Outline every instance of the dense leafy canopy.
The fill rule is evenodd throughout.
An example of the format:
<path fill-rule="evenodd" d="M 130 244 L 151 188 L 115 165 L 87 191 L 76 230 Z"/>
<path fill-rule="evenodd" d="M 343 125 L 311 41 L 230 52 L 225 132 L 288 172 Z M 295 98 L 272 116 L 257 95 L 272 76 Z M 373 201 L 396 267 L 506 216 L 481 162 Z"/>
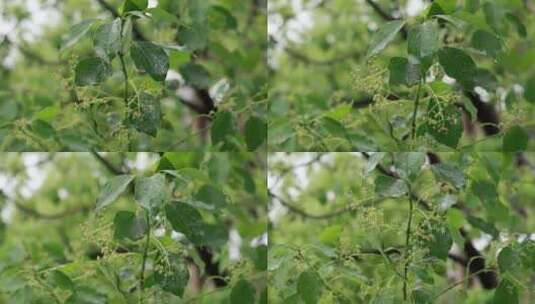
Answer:
<path fill-rule="evenodd" d="M 192 0 L 177 1 L 117 0 L 18 1 L 8 0 L 0 2 L 0 143 L 2 151 L 162 151 L 204 148 L 214 150 L 219 148 L 245 151 L 259 149 L 266 140 L 267 130 L 261 126 L 266 123 L 267 98 L 266 39 L 266 1 Z M 211 124 L 217 111 L 228 113 L 236 125 L 232 128 L 217 129 Z M 210 132 L 220 133 L 231 141 L 233 145 L 212 146 Z M 47 120 L 39 118 L 45 111 Z M 246 124 L 253 117 L 252 123 Z"/>
<path fill-rule="evenodd" d="M 474 0 L 411 1 L 363 0 L 357 5 L 351 0 L 299 1 L 299 5 L 287 0 L 272 0 L 269 13 L 270 61 L 271 70 L 269 146 L 271 151 L 456 151 L 460 150 L 509 151 L 504 142 L 510 130 L 521 128 L 527 142 L 514 148 L 534 150 L 535 53 L 532 41 L 535 36 L 535 7 L 532 1 Z"/>
<path fill-rule="evenodd" d="M 90 303 L 94 304 L 159 303 L 266 303 L 267 234 L 265 178 L 265 157 L 251 153 L 177 153 L 158 154 L 138 153 L 125 154 L 113 153 L 20 153 L 2 154 L 3 161 L 0 165 L 0 209 L 3 216 L 0 221 L 0 303 Z"/>
<path fill-rule="evenodd" d="M 275 153 L 268 156 L 270 230 L 269 271 L 269 303 L 531 303 L 535 297 L 532 281 L 535 275 L 535 225 L 534 216 L 535 153 L 460 152 L 424 153 L 417 152 L 379 153 L 361 153 Z"/>

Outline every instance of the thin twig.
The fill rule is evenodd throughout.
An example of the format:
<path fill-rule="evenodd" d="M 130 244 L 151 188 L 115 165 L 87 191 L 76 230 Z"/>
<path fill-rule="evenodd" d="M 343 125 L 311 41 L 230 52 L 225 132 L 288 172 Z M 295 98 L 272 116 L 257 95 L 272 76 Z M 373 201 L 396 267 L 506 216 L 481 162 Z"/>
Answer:
<path fill-rule="evenodd" d="M 410 262 L 410 255 L 411 253 L 410 246 L 412 222 L 414 206 L 412 196 L 409 194 L 409 212 L 407 225 L 406 232 L 405 255 L 406 260 L 404 265 L 403 284 L 403 297 L 405 302 L 407 299 L 407 284 L 408 270 Z M 412 193 L 411 188 L 409 184 L 409 192 Z"/>
<path fill-rule="evenodd" d="M 145 212 L 145 213 L 147 224 L 147 230 L 146 241 L 143 254 L 141 267 L 140 280 L 139 284 L 140 288 L 140 294 L 139 298 L 141 303 L 141 298 L 144 290 L 145 284 L 145 274 L 146 262 L 148 255 L 148 251 L 150 243 L 151 226 L 150 219 L 148 211 Z"/>
<path fill-rule="evenodd" d="M 420 98 L 421 89 L 423 80 L 421 79 L 420 78 L 418 86 L 415 100 L 413 113 L 412 118 L 411 135 L 411 139 L 414 140 L 415 139 L 416 131 L 416 121 L 419 104 Z"/>

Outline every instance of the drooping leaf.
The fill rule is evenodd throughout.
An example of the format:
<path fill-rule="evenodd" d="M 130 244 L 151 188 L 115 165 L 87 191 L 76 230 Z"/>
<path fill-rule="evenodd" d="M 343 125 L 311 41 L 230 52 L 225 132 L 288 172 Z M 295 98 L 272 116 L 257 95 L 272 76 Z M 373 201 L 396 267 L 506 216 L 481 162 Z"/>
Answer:
<path fill-rule="evenodd" d="M 473 76 L 474 76 L 476 68 L 476 64 L 470 56 L 463 51 L 459 49 L 450 47 L 445 47 L 438 52 L 439 61 L 445 72 L 448 76 L 453 78 L 457 80 L 462 83 L 470 81 Z"/>
<path fill-rule="evenodd" d="M 226 111 L 222 111 L 217 113 L 212 125 L 211 130 L 211 137 L 213 145 L 223 144 L 223 149 L 228 150 L 232 148 L 231 137 L 235 135 L 234 119 L 231 112 Z"/>
<path fill-rule="evenodd" d="M 166 216 L 171 225 L 174 230 L 183 234 L 194 244 L 202 244 L 204 240 L 204 223 L 201 214 L 194 207 L 182 202 L 177 202 L 165 205 Z"/>
<path fill-rule="evenodd" d="M 158 210 L 163 206 L 167 199 L 165 175 L 158 173 L 150 177 L 137 177 L 135 185 L 135 199 L 138 204 L 149 212 L 154 213 Z"/>
<path fill-rule="evenodd" d="M 106 23 L 99 26 L 96 31 L 94 37 L 94 45 L 96 53 L 102 58 L 106 58 L 107 60 L 111 60 L 117 55 L 121 48 L 121 33 L 122 23 L 120 18 L 116 18 L 113 22 Z"/>
<path fill-rule="evenodd" d="M 114 220 L 114 238 L 119 239 L 119 240 L 128 238 L 129 239 L 135 241 L 143 237 L 147 232 L 148 228 L 148 224 L 144 216 L 138 216 L 134 213 L 129 211 L 120 211 L 116 213 Z"/>
<path fill-rule="evenodd" d="M 247 121 L 245 125 L 245 140 L 249 151 L 254 151 L 264 143 L 267 137 L 267 124 L 264 119 L 256 116 L 251 116 Z"/>
<path fill-rule="evenodd" d="M 473 33 L 471 41 L 472 46 L 476 49 L 481 51 L 487 55 L 492 57 L 496 57 L 501 51 L 501 43 L 497 36 L 487 31 L 483 30 L 478 30 Z"/>
<path fill-rule="evenodd" d="M 375 181 L 375 192 L 379 195 L 387 197 L 400 197 L 404 195 L 408 192 L 408 186 L 403 180 L 395 178 L 390 176 L 384 175 L 378 175 Z"/>
<path fill-rule="evenodd" d="M 476 228 L 488 234 L 492 235 L 494 239 L 498 238 L 499 234 L 499 232 L 496 227 L 492 224 L 480 218 L 473 216 L 468 216 L 467 219 L 470 224 L 471 225 Z"/>
<path fill-rule="evenodd" d="M 528 145 L 529 139 L 529 134 L 520 126 L 517 125 L 510 128 L 504 135 L 502 143 L 502 147 L 503 151 L 508 152 L 517 152 L 526 150 Z"/>
<path fill-rule="evenodd" d="M 217 208 L 221 208 L 227 205 L 227 200 L 225 194 L 219 189 L 211 185 L 203 185 L 195 195 L 195 199 L 208 205 L 213 206 Z"/>
<path fill-rule="evenodd" d="M 410 63 L 408 59 L 403 57 L 393 57 L 390 61 L 388 68 L 390 73 L 389 82 L 392 85 L 401 85 L 412 86 L 418 83 L 421 77 L 420 72 L 421 68 L 419 64 Z"/>
<path fill-rule="evenodd" d="M 422 127 L 422 129 L 429 134 L 436 140 L 441 143 L 452 148 L 456 148 L 462 135 L 463 129 L 460 111 L 452 104 L 440 105 L 435 99 L 431 99 L 428 106 L 427 113 L 429 119 Z"/>
<path fill-rule="evenodd" d="M 95 85 L 103 81 L 109 77 L 112 74 L 111 67 L 108 63 L 103 60 L 99 58 L 90 58 L 82 60 L 78 63 L 75 69 L 75 85 L 80 86 Z"/>
<path fill-rule="evenodd" d="M 141 132 L 148 134 L 154 137 L 156 136 L 161 123 L 162 113 L 160 103 L 155 97 L 147 93 L 143 92 L 138 96 L 137 108 L 133 110 L 131 120 L 136 129 Z"/>
<path fill-rule="evenodd" d="M 213 81 L 209 73 L 202 65 L 190 62 L 180 67 L 180 72 L 186 81 L 188 83 L 194 86 L 201 88 L 207 88 L 212 85 Z"/>
<path fill-rule="evenodd" d="M 170 266 L 171 268 L 155 272 L 155 280 L 163 290 L 171 293 L 179 297 L 182 297 L 190 278 L 190 274 L 186 262 L 177 255 L 171 254 L 169 257 L 169 265 L 163 266 L 166 267 Z"/>
<path fill-rule="evenodd" d="M 96 206 L 97 210 L 99 210 L 109 205 L 115 201 L 127 188 L 134 178 L 134 175 L 119 175 L 114 177 L 108 181 L 106 183 L 101 190 L 99 196 L 97 200 Z"/>
<path fill-rule="evenodd" d="M 150 42 L 142 41 L 136 41 L 132 44 L 131 53 L 132 58 L 136 66 L 139 70 L 147 72 L 154 80 L 159 81 L 164 81 L 166 77 L 167 73 L 169 69 L 169 59 L 163 48 L 157 45 Z"/>
<path fill-rule="evenodd" d="M 255 290 L 253 286 L 247 281 L 241 278 L 233 287 L 231 291 L 230 298 L 230 303 L 234 303 L 255 304 Z"/>
<path fill-rule="evenodd" d="M 465 178 L 463 172 L 453 165 L 446 163 L 439 163 L 431 166 L 432 172 L 434 173 L 436 180 L 447 182 L 451 184 L 458 189 L 461 189 L 465 184 Z"/>
<path fill-rule="evenodd" d="M 88 33 L 90 29 L 93 25 L 98 19 L 87 19 L 73 26 L 63 39 L 62 46 L 62 50 L 72 47 L 74 45 L 84 37 Z"/>
<path fill-rule="evenodd" d="M 408 38 L 408 53 L 416 58 L 420 59 L 427 58 L 434 55 L 438 50 L 440 46 L 439 28 L 437 22 L 433 21 L 428 21 L 416 26 L 409 31 Z"/>
<path fill-rule="evenodd" d="M 306 304 L 317 304 L 321 296 L 322 292 L 323 285 L 321 279 L 316 271 L 312 270 L 306 270 L 300 274 L 297 283 L 297 290 L 298 294 L 302 301 Z"/>
<path fill-rule="evenodd" d="M 398 32 L 404 27 L 405 21 L 395 20 L 396 21 L 391 21 L 384 24 L 381 27 L 378 31 L 374 33 L 370 41 L 370 45 L 367 52 L 367 57 L 370 57 L 376 55 L 384 49 L 395 37 Z"/>

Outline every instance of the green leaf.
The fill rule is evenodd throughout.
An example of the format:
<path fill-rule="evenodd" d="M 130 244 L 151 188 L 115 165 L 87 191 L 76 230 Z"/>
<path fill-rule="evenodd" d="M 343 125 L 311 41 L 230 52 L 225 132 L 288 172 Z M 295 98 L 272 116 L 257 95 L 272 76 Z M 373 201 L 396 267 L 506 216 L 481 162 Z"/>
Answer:
<path fill-rule="evenodd" d="M 117 54 L 121 48 L 121 30 L 122 26 L 120 18 L 116 18 L 113 22 L 103 24 L 97 28 L 94 37 L 94 45 L 96 53 L 102 58 L 106 58 L 111 61 Z"/>
<path fill-rule="evenodd" d="M 208 17 L 210 24 L 210 28 L 225 29 L 236 29 L 238 24 L 236 19 L 229 10 L 222 6 L 214 5 L 210 9 Z"/>
<path fill-rule="evenodd" d="M 448 182 L 458 189 L 461 189 L 465 184 L 465 178 L 463 172 L 453 165 L 445 163 L 439 163 L 431 166 L 432 172 L 434 173 L 435 177 L 438 181 Z"/>
<path fill-rule="evenodd" d="M 125 0 L 122 7 L 122 12 L 125 13 L 131 11 L 140 11 L 145 10 L 148 6 L 148 0 Z"/>
<path fill-rule="evenodd" d="M 127 188 L 134 178 L 134 175 L 118 175 L 109 180 L 103 187 L 100 192 L 96 205 L 96 209 L 99 210 L 109 205 L 115 201 Z"/>
<path fill-rule="evenodd" d="M 232 148 L 231 137 L 235 134 L 234 121 L 233 117 L 231 113 L 226 111 L 222 111 L 217 113 L 213 122 L 211 129 L 211 137 L 213 145 L 217 145 L 223 143 L 223 149 L 228 150 Z"/>
<path fill-rule="evenodd" d="M 252 250 L 251 257 L 256 268 L 256 269 L 265 271 L 267 269 L 268 259 L 267 261 L 268 250 L 268 246 L 264 245 L 259 245 Z"/>
<path fill-rule="evenodd" d="M 202 24 L 195 24 L 195 23 L 190 26 L 182 28 L 178 35 L 177 39 L 180 44 L 185 46 L 188 50 L 193 51 L 204 49 L 208 43 L 208 30 L 206 26 Z"/>
<path fill-rule="evenodd" d="M 159 284 L 162 290 L 169 292 L 179 297 L 182 297 L 187 286 L 190 278 L 189 270 L 185 262 L 179 256 L 175 254 L 169 255 L 170 269 L 166 269 L 162 271 L 155 271 L 155 279 Z M 165 268 L 168 267 L 166 264 Z"/>
<path fill-rule="evenodd" d="M 535 75 L 534 75 L 529 78 L 524 87 L 524 96 L 527 101 L 533 104 L 535 104 Z"/>
<path fill-rule="evenodd" d="M 90 58 L 82 60 L 78 63 L 75 69 L 75 85 L 80 86 L 95 85 L 103 81 L 109 77 L 112 72 L 111 67 L 108 63 L 103 60 L 99 58 Z"/>
<path fill-rule="evenodd" d="M 147 232 L 148 228 L 148 224 L 144 216 L 138 216 L 134 213 L 129 211 L 120 211 L 116 213 L 114 220 L 114 238 L 119 240 L 128 238 L 129 239 L 135 241 L 143 237 Z"/>
<path fill-rule="evenodd" d="M 203 243 L 204 239 L 204 223 L 201 214 L 194 207 L 182 202 L 176 202 L 178 203 L 167 204 L 165 207 L 166 216 L 171 225 L 174 230 L 183 234 L 193 243 L 198 245 Z"/>
<path fill-rule="evenodd" d="M 390 73 L 389 82 L 392 85 L 401 85 L 412 86 L 418 83 L 421 77 L 420 72 L 420 64 L 409 63 L 408 59 L 404 57 L 393 57 L 390 61 L 388 68 Z"/>
<path fill-rule="evenodd" d="M 521 270 L 522 266 L 522 262 L 521 257 L 515 247 L 511 245 L 503 248 L 500 252 L 498 256 L 498 265 L 501 273 L 505 273 L 507 272 L 514 273 Z"/>
<path fill-rule="evenodd" d="M 66 274 L 61 271 L 57 270 L 53 270 L 49 275 L 55 287 L 59 287 L 60 289 L 73 291 L 75 286 L 73 282 Z"/>
<path fill-rule="evenodd" d="M 33 115 L 37 119 L 50 123 L 60 114 L 61 110 L 59 106 L 55 105 L 56 106 L 49 106 L 44 108 L 38 112 Z"/>
<path fill-rule="evenodd" d="M 190 62 L 182 66 L 179 70 L 186 82 L 190 84 L 199 88 L 207 88 L 212 85 L 213 81 L 209 73 L 202 65 Z"/>
<path fill-rule="evenodd" d="M 398 32 L 404 27 L 405 21 L 395 20 L 396 21 L 391 21 L 384 24 L 381 27 L 378 31 L 374 33 L 371 39 L 369 47 L 367 53 L 367 57 L 370 57 L 376 55 L 382 51 L 395 37 Z"/>
<path fill-rule="evenodd" d="M 375 181 L 375 190 L 376 194 L 381 196 L 388 197 L 400 197 L 404 195 L 408 192 L 408 186 L 403 180 L 395 178 L 390 176 L 384 175 L 378 175 Z"/>
<path fill-rule="evenodd" d="M 427 113 L 429 120 L 422 127 L 422 129 L 429 134 L 436 140 L 441 143 L 452 148 L 456 148 L 462 135 L 463 129 L 460 111 L 452 104 L 440 105 L 435 99 L 431 99 L 428 106 Z"/>
<path fill-rule="evenodd" d="M 492 224 L 480 218 L 472 216 L 468 216 L 467 219 L 470 224 L 471 225 L 476 228 L 488 234 L 492 235 L 495 240 L 499 237 L 499 232 L 496 227 Z"/>
<path fill-rule="evenodd" d="M 451 14 L 456 11 L 455 10 L 457 5 L 457 0 L 436 0 L 432 2 L 435 3 L 440 6 L 441 9 L 447 14 Z"/>
<path fill-rule="evenodd" d="M 509 279 L 503 278 L 500 282 L 497 288 L 494 293 L 494 296 L 492 302 L 494 304 L 519 304 L 519 298 L 517 288 L 513 283 L 508 280 Z"/>
<path fill-rule="evenodd" d="M 138 97 L 137 109 L 133 109 L 131 116 L 131 121 L 134 125 L 137 130 L 152 136 L 156 137 L 159 128 L 161 124 L 162 116 L 161 108 L 160 103 L 155 97 L 147 93 L 142 92 Z"/>
<path fill-rule="evenodd" d="M 474 180 L 471 184 L 471 191 L 479 198 L 482 203 L 488 203 L 491 201 L 496 201 L 498 197 L 498 194 L 496 189 L 496 185 L 486 180 Z"/>
<path fill-rule="evenodd" d="M 138 204 L 152 214 L 155 214 L 160 207 L 165 203 L 167 199 L 166 184 L 165 176 L 159 173 L 149 177 L 137 177 L 135 185 L 135 199 Z"/>
<path fill-rule="evenodd" d="M 203 185 L 195 195 L 194 198 L 199 201 L 211 206 L 213 206 L 217 208 L 221 208 L 227 206 L 227 198 L 221 190 L 210 185 Z"/>
<path fill-rule="evenodd" d="M 497 36 L 487 31 L 483 30 L 476 30 L 472 36 L 471 43 L 474 48 L 481 51 L 487 55 L 495 58 L 501 51 L 501 43 Z"/>
<path fill-rule="evenodd" d="M 89 31 L 92 26 L 98 19 L 87 19 L 73 26 L 63 39 L 62 44 L 61 50 L 64 50 L 73 46 L 84 37 Z"/>
<path fill-rule="evenodd" d="M 337 245 L 340 237 L 341 232 L 343 231 L 343 227 L 340 225 L 334 225 L 326 227 L 319 236 L 319 240 L 323 243 L 330 246 L 334 246 L 333 247 Z"/>
<path fill-rule="evenodd" d="M 469 12 L 473 14 L 474 13 L 480 8 L 480 0 L 466 0 L 465 9 Z"/>
<path fill-rule="evenodd" d="M 433 20 L 431 21 L 427 21 L 422 24 L 418 25 L 414 27 L 409 31 L 408 38 L 408 53 L 416 58 L 421 59 L 429 57 L 434 55 L 438 50 L 440 46 L 440 41 L 438 24 Z"/>
<path fill-rule="evenodd" d="M 244 134 L 246 143 L 249 151 L 254 151 L 264 143 L 267 137 L 267 124 L 265 120 L 259 117 L 255 116 L 251 116 L 247 121 L 245 125 L 245 130 Z"/>
<path fill-rule="evenodd" d="M 439 61 L 445 72 L 448 76 L 453 78 L 457 80 L 461 83 L 469 82 L 474 75 L 476 69 L 476 65 L 472 58 L 467 54 L 463 51 L 459 49 L 450 47 L 445 47 L 438 52 Z"/>
<path fill-rule="evenodd" d="M 517 31 L 517 32 L 520 36 L 525 38 L 527 35 L 527 30 L 525 26 L 521 21 L 520 18 L 515 15 L 511 13 L 507 13 L 506 16 L 506 17 L 515 27 Z"/>
<path fill-rule="evenodd" d="M 31 125 L 31 129 L 33 133 L 42 138 L 48 139 L 51 138 L 55 138 L 56 136 L 56 131 L 52 126 L 52 125 L 45 121 L 38 119 L 34 121 L 33 121 Z"/>
<path fill-rule="evenodd" d="M 396 158 L 395 163 L 400 177 L 407 179 L 411 181 L 415 180 L 418 176 L 421 170 L 421 169 L 425 162 L 426 157 L 425 153 L 421 152 L 401 152 L 395 155 Z"/>
<path fill-rule="evenodd" d="M 230 298 L 230 303 L 234 303 L 255 304 L 255 290 L 253 286 L 247 281 L 241 278 L 233 287 L 231 291 Z"/>
<path fill-rule="evenodd" d="M 448 257 L 448 253 L 453 243 L 453 241 L 447 226 L 438 222 L 427 222 L 424 227 L 424 230 L 426 230 L 426 238 L 422 238 L 423 243 L 425 247 L 429 250 L 429 254 L 439 259 L 444 260 Z"/>
<path fill-rule="evenodd" d="M 476 68 L 473 75 L 471 79 L 464 81 L 463 86 L 467 89 L 472 89 L 478 86 L 482 87 L 489 91 L 495 91 L 497 87 L 498 83 L 496 78 L 494 74 L 492 74 L 489 70 L 478 68 Z"/>
<path fill-rule="evenodd" d="M 297 283 L 297 291 L 300 297 L 305 304 L 314 304 L 318 303 L 321 296 L 323 285 L 319 276 L 316 271 L 310 270 L 306 270 L 300 274 Z"/>
<path fill-rule="evenodd" d="M 131 51 L 131 55 L 134 62 L 136 66 L 139 70 L 147 72 L 154 80 L 159 81 L 164 81 L 166 77 L 167 73 L 169 69 L 169 59 L 163 48 L 157 45 L 150 42 L 142 41 L 135 41 L 132 46 Z"/>
<path fill-rule="evenodd" d="M 502 147 L 503 151 L 508 152 L 517 152 L 526 150 L 528 146 L 529 138 L 529 134 L 522 127 L 517 125 L 512 127 L 504 134 L 502 143 Z"/>
<path fill-rule="evenodd" d="M 336 137 L 342 138 L 346 138 L 347 135 L 347 131 L 344 125 L 337 120 L 327 116 L 325 116 L 321 118 L 321 127 L 323 128 L 333 136 Z"/>

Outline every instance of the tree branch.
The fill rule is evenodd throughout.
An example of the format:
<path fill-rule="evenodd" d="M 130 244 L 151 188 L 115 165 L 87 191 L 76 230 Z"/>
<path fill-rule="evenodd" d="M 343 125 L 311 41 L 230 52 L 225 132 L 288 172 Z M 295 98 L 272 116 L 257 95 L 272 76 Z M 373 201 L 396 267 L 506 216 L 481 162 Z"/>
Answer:
<path fill-rule="evenodd" d="M 69 216 L 73 216 L 78 213 L 90 211 L 93 208 L 86 206 L 82 206 L 73 208 L 57 213 L 52 214 L 48 214 L 42 213 L 15 200 L 12 200 L 13 203 L 18 210 L 26 214 L 35 218 L 46 220 L 55 220 L 62 219 Z"/>
<path fill-rule="evenodd" d="M 119 175 L 123 174 L 128 173 L 127 171 L 120 168 L 104 157 L 97 152 L 93 150 L 92 149 L 91 153 L 102 165 L 112 173 L 115 175 Z"/>
<path fill-rule="evenodd" d="M 268 196 L 278 201 L 289 210 L 294 213 L 298 214 L 305 218 L 316 220 L 320 220 L 327 219 L 338 216 L 347 212 L 356 210 L 356 206 L 352 204 L 348 205 L 348 206 L 336 211 L 330 213 L 322 214 L 317 215 L 309 213 L 297 207 L 281 198 L 273 193 L 268 189 Z"/>

